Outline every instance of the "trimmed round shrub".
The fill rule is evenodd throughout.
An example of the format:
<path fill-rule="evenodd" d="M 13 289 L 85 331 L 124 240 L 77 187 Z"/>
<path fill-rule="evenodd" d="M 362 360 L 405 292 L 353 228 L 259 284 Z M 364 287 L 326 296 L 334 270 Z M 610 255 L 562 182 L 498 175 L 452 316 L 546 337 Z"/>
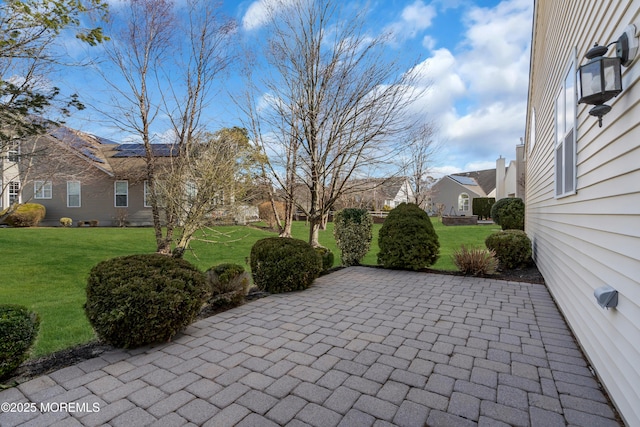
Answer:
<path fill-rule="evenodd" d="M 524 230 L 524 226 L 525 206 L 523 200 L 520 198 L 503 198 L 494 203 L 491 209 L 491 217 L 495 223 L 501 226 L 502 230 L 514 229 L 517 230 Z"/>
<path fill-rule="evenodd" d="M 211 293 L 209 304 L 216 306 L 233 306 L 241 304 L 249 289 L 250 283 L 250 277 L 242 265 L 230 263 L 223 263 L 211 268 L 205 273 Z"/>
<path fill-rule="evenodd" d="M 346 266 L 359 265 L 361 260 L 369 251 L 372 238 L 373 219 L 366 209 L 348 208 L 337 212 L 334 217 L 334 236 L 338 247 L 341 251 L 342 264 Z"/>
<path fill-rule="evenodd" d="M 13 371 L 28 357 L 29 351 L 37 336 L 40 322 L 39 316 L 35 313 L 30 311 L 25 307 L 17 305 L 3 304 L 0 307 L 0 379 L 8 378 Z"/>
<path fill-rule="evenodd" d="M 258 205 L 259 215 L 260 219 L 266 222 L 271 228 L 275 228 L 277 225 L 276 219 L 273 210 L 273 208 L 270 201 L 266 201 Z M 275 201 L 274 204 L 279 217 L 281 221 L 284 220 L 285 214 L 285 204 L 280 201 Z"/>
<path fill-rule="evenodd" d="M 380 251 L 378 255 L 378 263 L 387 268 L 417 270 L 432 265 L 437 261 L 439 254 L 439 241 L 428 214 L 415 204 L 402 203 L 391 211 L 380 229 L 378 243 Z"/>
<path fill-rule="evenodd" d="M 65 217 L 61 217 L 59 221 L 62 227 L 71 227 L 73 223 L 73 221 L 71 218 Z"/>
<path fill-rule="evenodd" d="M 159 254 L 144 254 L 120 257 L 107 260 L 95 265 L 90 272 L 86 289 L 87 301 L 84 307 L 86 315 L 100 339 L 116 347 L 133 348 L 156 342 L 166 342 L 195 319 L 209 293 L 205 275 L 186 260 L 174 258 Z"/>
<path fill-rule="evenodd" d="M 43 220 L 46 214 L 46 209 L 43 205 L 35 203 L 26 203 L 16 206 L 14 211 L 6 217 L 5 222 L 14 227 L 35 227 Z"/>
<path fill-rule="evenodd" d="M 320 255 L 322 262 L 322 272 L 326 272 L 333 266 L 334 262 L 334 255 L 332 251 L 326 247 L 318 246 L 313 249 Z"/>
<path fill-rule="evenodd" d="M 486 238 L 485 243 L 488 248 L 494 251 L 502 269 L 511 269 L 524 267 L 530 264 L 532 251 L 531 246 L 531 241 L 524 231 L 518 230 L 506 230 L 491 234 Z"/>
<path fill-rule="evenodd" d="M 250 257 L 250 264 L 254 283 L 260 290 L 272 293 L 278 293 L 307 289 L 319 275 L 322 269 L 322 260 L 320 255 L 307 243 L 301 240 L 290 238 L 270 237 L 258 241 L 252 246 Z"/>

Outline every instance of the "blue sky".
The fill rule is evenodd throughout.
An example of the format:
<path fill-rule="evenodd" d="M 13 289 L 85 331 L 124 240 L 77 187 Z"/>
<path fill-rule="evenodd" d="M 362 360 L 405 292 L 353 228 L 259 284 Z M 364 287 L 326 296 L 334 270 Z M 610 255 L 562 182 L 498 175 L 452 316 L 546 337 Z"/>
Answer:
<path fill-rule="evenodd" d="M 529 0 L 375 0 L 369 2 L 368 29 L 372 34 L 391 30 L 394 35 L 389 51 L 391 55 L 398 55 L 407 61 L 407 66 L 417 58 L 422 75 L 431 83 L 429 90 L 417 101 L 427 115 L 427 119 L 436 125 L 441 149 L 433 165 L 434 175 L 493 168 L 499 155 L 511 160 L 515 155 L 515 148 L 524 134 L 533 2 Z M 248 42 L 259 33 L 264 17 L 265 3 L 273 0 L 255 0 L 235 1 L 223 0 L 222 11 L 239 22 L 239 35 Z M 61 75 L 60 87 L 78 92 L 89 105 L 104 87 L 99 78 L 86 71 L 80 73 L 76 70 Z M 128 136 L 116 131 L 92 109 L 77 114 L 68 122 L 70 126 L 118 141 L 126 140 Z M 217 118 L 213 127 L 242 125 L 237 109 L 226 97 L 226 92 L 222 90 L 210 115 Z M 223 84 L 231 89 L 238 80 L 231 71 L 230 80 Z M 353 7 L 361 7 L 361 0 L 343 0 Z M 119 0 L 110 0 L 111 7 L 119 7 Z"/>

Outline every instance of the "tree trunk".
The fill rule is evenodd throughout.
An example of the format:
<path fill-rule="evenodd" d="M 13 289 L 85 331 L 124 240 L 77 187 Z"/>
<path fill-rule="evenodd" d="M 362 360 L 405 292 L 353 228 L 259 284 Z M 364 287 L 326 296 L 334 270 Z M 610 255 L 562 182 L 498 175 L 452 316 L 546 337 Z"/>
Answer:
<path fill-rule="evenodd" d="M 321 223 L 321 217 L 315 215 L 309 218 L 309 243 L 313 248 L 320 246 L 319 241 L 319 231 Z"/>

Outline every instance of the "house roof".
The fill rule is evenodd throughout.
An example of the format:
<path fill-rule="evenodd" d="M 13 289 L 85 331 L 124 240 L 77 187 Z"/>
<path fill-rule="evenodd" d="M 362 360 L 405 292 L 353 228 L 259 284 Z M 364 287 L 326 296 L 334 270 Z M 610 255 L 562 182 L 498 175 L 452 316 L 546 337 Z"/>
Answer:
<path fill-rule="evenodd" d="M 103 172 L 118 179 L 131 179 L 136 180 L 143 179 L 146 175 L 145 149 L 143 144 L 134 143 L 120 144 L 108 139 L 99 137 L 63 126 L 59 126 L 49 132 L 49 136 L 54 138 L 58 143 Z M 152 150 L 155 157 L 169 158 L 177 151 L 174 144 L 152 144 Z"/>
<path fill-rule="evenodd" d="M 496 187 L 496 169 L 489 169 L 487 170 L 483 170 L 450 175 L 451 178 L 462 185 L 466 185 L 479 186 L 486 195 L 490 194 Z"/>
<path fill-rule="evenodd" d="M 354 179 L 350 181 L 353 191 L 353 192 L 368 191 L 375 189 L 377 194 L 381 195 L 386 199 L 394 199 L 397 195 L 401 188 L 408 179 L 405 177 L 389 177 L 385 178 L 376 178 Z"/>

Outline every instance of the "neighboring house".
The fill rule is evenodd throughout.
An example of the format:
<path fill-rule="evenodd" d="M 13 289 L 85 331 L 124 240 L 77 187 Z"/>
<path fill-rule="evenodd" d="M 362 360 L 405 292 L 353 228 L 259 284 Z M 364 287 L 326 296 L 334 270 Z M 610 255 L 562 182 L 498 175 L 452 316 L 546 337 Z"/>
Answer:
<path fill-rule="evenodd" d="M 494 197 L 498 200 L 508 197 L 515 197 L 525 199 L 525 173 L 526 169 L 525 165 L 524 144 L 516 145 L 516 159 L 511 161 L 507 167 L 505 167 L 505 159 L 501 156 L 496 161 L 496 171 L 494 188 L 496 192 L 488 197 Z"/>
<path fill-rule="evenodd" d="M 436 213 L 440 210 L 443 215 L 472 215 L 473 198 L 493 197 L 497 200 L 508 197 L 525 198 L 525 168 L 524 145 L 517 145 L 516 150 L 516 159 L 511 161 L 506 167 L 506 159 L 501 156 L 496 161 L 496 168 L 492 169 L 454 174 L 443 177 L 434 184 L 432 188 L 427 210 L 431 213 Z"/>
<path fill-rule="evenodd" d="M 2 194 L 3 206 L 9 206 L 11 201 L 40 203 L 46 207 L 46 216 L 40 225 L 57 226 L 63 217 L 71 218 L 74 225 L 96 223 L 101 226 L 151 226 L 153 222 L 146 178 L 145 150 L 143 144 L 121 144 L 61 126 L 46 134 L 22 142 L 19 161 L 15 156 L 4 156 L 5 165 L 11 159 L 16 161 L 4 168 L 3 179 L 12 179 L 11 183 L 17 182 L 22 190 L 19 198 L 14 196 L 10 184 Z M 236 216 L 235 221 L 242 222 L 257 216 L 257 209 L 247 206 L 232 210 L 226 208 L 227 202 L 233 199 L 233 195 L 220 195 L 219 210 L 213 211 L 214 216 Z M 158 165 L 169 164 L 174 148 L 171 144 L 153 144 L 154 156 Z M 189 195 L 190 187 L 185 182 L 185 195 Z"/>
<path fill-rule="evenodd" d="M 40 225 L 51 226 L 59 225 L 60 218 L 65 217 L 71 218 L 75 224 L 86 221 L 97 221 L 100 226 L 125 225 L 145 226 L 152 225 L 151 208 L 148 203 L 144 155 L 144 147 L 140 144 L 119 144 L 62 126 L 25 144 L 22 149 L 24 155 L 25 147 L 37 153 L 34 157 L 35 165 L 31 165 L 31 169 L 22 171 L 22 177 L 27 176 L 27 180 L 23 183 L 22 200 L 42 204 L 46 209 L 46 216 Z M 171 153 L 171 146 L 157 143 L 155 155 L 159 158 L 168 158 Z M 25 162 L 21 162 L 21 168 L 26 169 Z M 35 144 L 35 149 L 30 144 Z"/>
<path fill-rule="evenodd" d="M 354 179 L 349 182 L 350 190 L 344 195 L 336 205 L 337 208 L 348 207 L 352 207 L 365 208 L 374 211 L 380 211 L 386 209 L 392 209 L 403 203 L 415 203 L 415 193 L 407 177 L 392 177 L 390 178 L 380 178 Z"/>
<path fill-rule="evenodd" d="M 598 119 L 588 114 L 593 106 L 577 103 L 580 95 L 577 73 L 579 67 L 587 62 L 583 55 L 596 43 L 606 45 L 617 40 L 630 24 L 640 29 L 640 0 L 620 1 L 545 0 L 535 1 L 527 114 L 526 141 L 527 166 L 526 179 L 526 231 L 533 243 L 533 255 L 550 291 L 591 364 L 627 425 L 640 426 L 640 75 L 640 62 L 637 57 L 626 67 L 622 67 L 622 93 L 607 103 L 612 107 L 599 128 Z M 559 392 L 579 400 L 580 394 L 588 390 L 578 382 L 590 380 L 567 373 L 566 379 L 555 378 Z M 619 292 L 617 308 L 602 309 L 596 301 L 593 290 L 609 284 Z M 542 331 L 542 340 L 549 346 L 562 345 L 553 335 Z M 562 358 L 571 355 L 554 352 L 559 358 L 551 362 L 562 368 Z M 638 46 L 638 39 L 631 30 L 631 45 Z M 606 56 L 616 56 L 616 47 L 612 46 Z M 598 417 L 593 414 L 592 425 L 598 425 Z"/>
<path fill-rule="evenodd" d="M 12 204 L 21 202 L 21 184 L 18 163 L 20 148 L 17 143 L 5 143 L 0 149 L 0 211 L 8 207 Z"/>
<path fill-rule="evenodd" d="M 429 212 L 436 212 L 440 211 L 443 215 L 463 215 L 465 216 L 472 215 L 472 207 L 473 199 L 484 197 L 494 197 L 496 185 L 496 168 L 487 170 L 456 174 L 446 176 L 437 181 L 432 188 L 432 196 L 429 205 Z"/>

